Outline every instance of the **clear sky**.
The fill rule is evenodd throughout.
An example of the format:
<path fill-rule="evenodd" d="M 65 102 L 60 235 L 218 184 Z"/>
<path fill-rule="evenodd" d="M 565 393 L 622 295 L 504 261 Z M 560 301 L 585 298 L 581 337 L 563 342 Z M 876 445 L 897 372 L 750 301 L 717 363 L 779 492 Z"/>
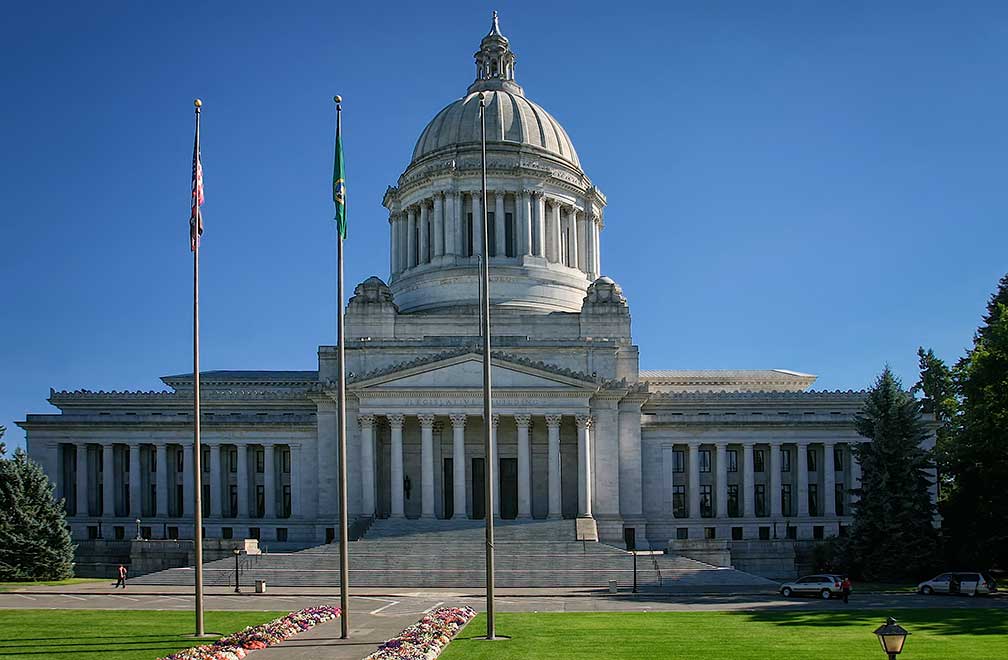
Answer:
<path fill-rule="evenodd" d="M 998 280 L 1007 270 L 1008 3 L 900 2 L 484 3 L 270 2 L 266 3 L 35 2 L 7 4 L 0 29 L 2 249 L 0 264 L 0 420 L 14 446 L 24 441 L 14 422 L 29 412 L 48 412 L 48 389 L 161 389 L 159 377 L 191 369 L 191 261 L 187 233 L 194 96 L 204 99 L 203 144 L 206 196 L 202 270 L 202 356 L 204 369 L 314 369 L 317 345 L 335 343 L 335 254 L 330 191 L 335 92 L 343 95 L 349 207 L 348 290 L 371 274 L 388 277 L 388 226 L 381 195 L 407 165 L 416 137 L 440 108 L 462 95 L 473 77 L 472 57 L 495 9 L 518 57 L 518 83 L 568 129 L 587 173 L 608 198 L 601 248 L 603 271 L 622 285 L 630 303 L 642 368 L 783 368 L 819 374 L 816 389 L 863 388 L 887 361 L 909 386 L 917 378 L 915 349 L 923 344 L 950 361 L 961 355 Z"/>

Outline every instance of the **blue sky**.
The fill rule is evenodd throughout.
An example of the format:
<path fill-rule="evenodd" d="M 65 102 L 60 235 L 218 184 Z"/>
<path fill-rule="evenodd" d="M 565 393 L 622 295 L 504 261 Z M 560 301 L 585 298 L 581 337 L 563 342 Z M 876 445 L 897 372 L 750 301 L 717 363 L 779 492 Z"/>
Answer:
<path fill-rule="evenodd" d="M 1006 210 L 1008 131 L 1008 5 L 1001 3 L 760 2 L 628 3 L 198 3 L 188 12 L 171 3 L 32 3 L 9 5 L 0 32 L 5 53 L 0 107 L 3 256 L 0 262 L 0 417 L 14 446 L 24 441 L 14 422 L 29 412 L 46 412 L 48 389 L 159 389 L 161 375 L 187 371 L 191 363 L 191 257 L 186 240 L 194 96 L 202 97 L 206 199 L 202 273 L 203 368 L 313 369 L 318 345 L 334 343 L 335 275 L 330 185 L 335 92 L 343 95 L 350 217 L 346 269 L 348 289 L 373 273 L 387 279 L 387 218 L 380 199 L 406 165 L 418 134 L 439 109 L 462 94 L 473 77 L 472 56 L 495 8 L 518 56 L 517 81 L 568 129 L 589 177 L 609 196 L 601 247 L 603 271 L 624 286 L 643 368 L 784 368 L 819 374 L 816 389 L 864 388 L 887 361 L 908 385 L 916 379 L 916 347 L 924 344 L 951 361 L 963 352 L 999 277 L 1008 270 Z"/>

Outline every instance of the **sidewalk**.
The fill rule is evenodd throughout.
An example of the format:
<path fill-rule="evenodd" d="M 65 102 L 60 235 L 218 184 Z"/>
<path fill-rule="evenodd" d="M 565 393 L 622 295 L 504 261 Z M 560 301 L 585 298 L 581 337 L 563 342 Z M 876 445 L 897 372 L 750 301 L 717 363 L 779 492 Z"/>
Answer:
<path fill-rule="evenodd" d="M 302 633 L 276 646 L 255 652 L 253 660 L 360 660 L 376 650 L 379 644 L 397 636 L 401 630 L 417 621 L 423 615 L 415 614 L 392 617 L 380 617 L 358 614 L 351 618 L 350 639 L 340 639 L 341 629 L 341 622 L 338 618 Z"/>

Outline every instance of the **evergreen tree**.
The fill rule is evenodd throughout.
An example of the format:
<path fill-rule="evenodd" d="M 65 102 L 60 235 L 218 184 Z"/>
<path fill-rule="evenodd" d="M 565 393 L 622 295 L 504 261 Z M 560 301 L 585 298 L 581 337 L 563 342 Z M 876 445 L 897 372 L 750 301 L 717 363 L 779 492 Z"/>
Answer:
<path fill-rule="evenodd" d="M 936 436 L 935 461 L 937 465 L 939 482 L 939 499 L 945 499 L 954 485 L 950 468 L 956 433 L 959 403 L 952 369 L 930 349 L 926 351 L 921 346 L 918 351 L 920 374 L 919 381 L 909 390 L 915 394 L 920 393 L 924 395 L 921 401 L 923 412 L 933 414 L 938 425 Z"/>
<path fill-rule="evenodd" d="M 931 453 L 919 447 L 930 433 L 920 412 L 921 403 L 902 388 L 887 366 L 869 392 L 863 408 L 855 420 L 856 431 L 872 441 L 853 448 L 862 468 L 862 486 L 856 492 L 860 498 L 855 506 L 850 545 L 852 560 L 866 579 L 879 580 L 919 576 L 932 567 L 937 547 L 937 534 L 933 525 L 935 510 L 928 488 L 932 483 L 927 472 L 933 467 Z"/>
<path fill-rule="evenodd" d="M 955 378 L 961 401 L 960 425 L 951 455 L 950 470 L 956 486 L 942 509 L 947 542 L 955 548 L 954 559 L 964 565 L 977 565 L 981 568 L 1008 567 L 1008 416 L 1008 275 L 1005 275 L 989 301 L 983 323 L 974 336 L 973 347 L 955 366 Z"/>
<path fill-rule="evenodd" d="M 55 580 L 68 578 L 73 575 L 73 545 L 66 526 L 63 500 L 55 501 L 53 497 L 53 487 L 38 464 L 30 460 L 23 449 L 18 448 L 10 459 L 0 459 L 0 581 Z"/>

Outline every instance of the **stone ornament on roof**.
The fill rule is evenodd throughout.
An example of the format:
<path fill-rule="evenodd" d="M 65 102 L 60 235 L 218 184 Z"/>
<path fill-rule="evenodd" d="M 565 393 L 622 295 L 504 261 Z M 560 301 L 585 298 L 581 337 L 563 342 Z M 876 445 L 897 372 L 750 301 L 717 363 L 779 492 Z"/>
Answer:
<path fill-rule="evenodd" d="M 348 302 L 348 307 L 353 307 L 370 304 L 388 304 L 395 306 L 393 295 L 387 284 L 382 280 L 375 276 L 368 278 L 356 286 L 353 295 Z"/>

